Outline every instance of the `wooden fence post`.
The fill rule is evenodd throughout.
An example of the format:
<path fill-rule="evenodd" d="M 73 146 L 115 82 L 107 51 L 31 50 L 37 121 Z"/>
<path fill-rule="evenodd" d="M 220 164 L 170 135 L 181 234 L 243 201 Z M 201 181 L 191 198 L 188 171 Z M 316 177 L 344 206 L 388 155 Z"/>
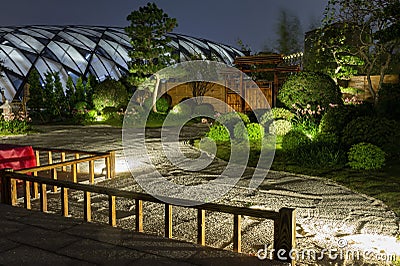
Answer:
<path fill-rule="evenodd" d="M 275 220 L 274 225 L 274 259 L 291 263 L 291 265 L 295 265 L 295 258 L 291 258 L 294 254 L 290 254 L 296 247 L 296 210 L 291 208 L 283 208 L 279 210 L 279 219 Z M 278 252 L 282 249 L 281 253 Z M 277 256 L 280 254 L 281 257 Z"/>
<path fill-rule="evenodd" d="M 72 181 L 75 183 L 77 183 L 77 164 L 72 164 L 71 167 Z"/>
<path fill-rule="evenodd" d="M 109 224 L 114 227 L 116 226 L 116 197 L 111 195 L 108 196 L 109 208 Z"/>
<path fill-rule="evenodd" d="M 89 182 L 90 184 L 94 184 L 94 161 L 92 160 L 90 161 L 89 162 Z"/>
<path fill-rule="evenodd" d="M 172 238 L 172 205 L 168 204 L 165 204 L 165 237 L 170 238 Z"/>
<path fill-rule="evenodd" d="M 233 251 L 236 252 L 240 253 L 241 251 L 241 215 L 234 214 L 234 220 L 233 239 Z"/>
<path fill-rule="evenodd" d="M 28 181 L 24 181 L 24 207 L 27 209 L 31 209 L 31 190 L 30 192 L 31 187 L 30 186 L 30 182 Z"/>
<path fill-rule="evenodd" d="M 109 157 L 106 158 L 106 162 L 107 178 L 114 178 L 115 176 L 115 171 L 116 173 L 115 166 L 116 164 L 115 151 L 109 151 Z"/>
<path fill-rule="evenodd" d="M 78 164 L 75 164 L 76 168 L 76 172 L 79 173 L 80 172 L 80 168 Z M 77 154 L 76 152 L 75 157 L 76 160 L 80 158 L 80 154 L 78 152 Z"/>
<path fill-rule="evenodd" d="M 37 199 L 39 195 L 39 191 L 38 184 L 39 183 L 35 182 L 33 184 L 33 198 Z M 40 166 L 41 165 L 40 162 L 40 151 L 38 150 L 35 151 L 36 162 L 36 166 Z M 34 171 L 33 174 L 35 176 L 37 176 L 38 172 L 36 171 Z"/>
<path fill-rule="evenodd" d="M 205 232 L 205 210 L 199 209 L 198 208 L 197 223 L 198 221 L 197 234 L 197 243 L 200 245 L 205 245 L 205 237 L 206 239 Z"/>
<path fill-rule="evenodd" d="M 90 192 L 84 191 L 84 219 L 86 222 L 90 222 L 91 220 L 91 203 Z"/>
<path fill-rule="evenodd" d="M 42 183 L 40 185 L 40 210 L 43 212 L 47 212 L 47 188 L 46 184 Z"/>
<path fill-rule="evenodd" d="M 143 201 L 138 199 L 135 199 L 135 209 L 136 225 L 135 225 L 137 233 L 138 232 L 143 232 Z"/>
<path fill-rule="evenodd" d="M 65 162 L 66 157 L 66 153 L 65 152 L 61 152 L 61 162 Z M 62 166 L 62 169 L 60 169 L 64 172 L 66 172 L 67 169 L 66 166 Z"/>
<path fill-rule="evenodd" d="M 68 217 L 69 210 L 68 195 L 68 188 L 62 187 L 61 188 L 61 208 L 62 214 L 64 217 Z"/>
<path fill-rule="evenodd" d="M 50 170 L 51 174 L 53 180 L 57 180 L 57 170 L 58 169 L 54 168 Z M 53 192 L 56 193 L 57 191 L 57 186 L 54 185 L 53 188 Z"/>

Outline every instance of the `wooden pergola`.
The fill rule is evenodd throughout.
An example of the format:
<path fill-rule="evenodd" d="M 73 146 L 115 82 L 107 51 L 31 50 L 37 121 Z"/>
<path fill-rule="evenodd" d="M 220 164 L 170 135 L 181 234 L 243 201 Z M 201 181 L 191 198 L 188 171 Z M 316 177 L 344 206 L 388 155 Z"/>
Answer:
<path fill-rule="evenodd" d="M 263 55 L 258 55 L 238 57 L 235 59 L 234 64 L 238 69 L 247 74 L 258 73 L 273 73 L 273 80 L 254 80 L 267 99 L 271 107 L 276 105 L 276 99 L 280 85 L 282 84 L 282 74 L 291 73 L 300 71 L 300 66 L 296 65 L 285 65 L 283 55 L 281 54 L 261 54 Z M 242 99 L 230 100 L 228 92 L 227 99 L 227 103 L 231 105 L 237 111 L 243 112 L 244 111 L 249 111 L 249 105 L 245 102 L 251 100 L 251 92 L 251 88 L 247 88 L 244 81 L 244 76 L 241 74 L 240 81 L 235 82 L 240 87 L 237 88 L 246 100 Z M 224 73 L 226 80 L 226 84 L 234 82 L 230 79 L 229 73 Z"/>

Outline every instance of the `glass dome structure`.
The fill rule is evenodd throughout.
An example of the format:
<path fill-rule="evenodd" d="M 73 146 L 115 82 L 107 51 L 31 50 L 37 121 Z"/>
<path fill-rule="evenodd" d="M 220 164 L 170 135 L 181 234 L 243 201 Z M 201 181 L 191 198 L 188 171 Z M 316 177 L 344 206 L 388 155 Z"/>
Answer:
<path fill-rule="evenodd" d="M 5 68 L 0 79 L 0 88 L 5 90 L 5 95 L 8 100 L 22 97 L 22 91 L 29 73 L 34 69 L 38 71 L 43 81 L 47 72 L 59 72 L 62 81 L 65 85 L 69 75 L 73 80 L 91 75 L 101 81 L 108 77 L 118 79 L 129 71 L 127 63 L 130 59 L 127 52 L 132 48 L 123 28 L 91 26 L 18 26 L 16 27 L 0 27 L 0 59 L 3 63 Z M 192 54 L 202 54 L 208 57 L 212 57 L 221 62 L 228 64 L 232 64 L 236 56 L 243 56 L 242 52 L 232 47 L 207 40 L 174 33 L 167 34 L 171 40 L 169 44 L 179 55 L 179 61 L 190 60 Z"/>

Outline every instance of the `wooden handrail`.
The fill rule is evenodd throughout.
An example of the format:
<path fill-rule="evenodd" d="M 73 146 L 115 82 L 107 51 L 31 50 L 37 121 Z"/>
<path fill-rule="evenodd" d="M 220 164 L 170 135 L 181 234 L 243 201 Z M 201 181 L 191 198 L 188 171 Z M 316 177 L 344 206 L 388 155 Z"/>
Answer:
<path fill-rule="evenodd" d="M 69 154 L 73 154 L 77 153 L 87 155 L 106 155 L 110 152 L 91 152 L 78 150 L 70 149 L 51 148 L 34 147 L 33 148 L 32 146 L 33 150 L 44 151 L 61 152 L 64 152 Z"/>
<path fill-rule="evenodd" d="M 116 197 L 120 197 L 135 200 L 136 206 L 136 231 L 143 231 L 143 201 L 165 204 L 165 236 L 172 239 L 172 216 L 173 206 L 198 209 L 198 217 L 197 238 L 199 244 L 205 245 L 205 211 L 211 211 L 223 213 L 232 214 L 234 219 L 233 246 L 234 251 L 241 252 L 241 220 L 242 216 L 247 216 L 259 218 L 270 219 L 274 221 L 274 250 L 285 250 L 286 255 L 295 248 L 296 232 L 296 210 L 289 208 L 281 208 L 279 212 L 226 205 L 222 204 L 211 203 L 195 206 L 191 206 L 166 203 L 153 196 L 148 194 L 86 184 L 76 183 L 68 181 L 52 179 L 36 176 L 32 176 L 0 169 L 1 187 L 1 202 L 7 204 L 16 205 L 17 199 L 17 189 L 16 180 L 22 180 L 26 186 L 30 182 L 35 182 L 39 184 L 41 188 L 40 199 L 40 207 L 41 211 L 47 211 L 47 196 L 46 185 L 55 186 L 61 188 L 61 204 L 62 208 L 61 213 L 64 216 L 68 216 L 68 189 L 78 190 L 84 192 L 84 217 L 85 221 L 91 221 L 91 193 L 103 194 L 108 196 L 109 208 L 109 223 L 112 227 L 116 225 L 116 210 L 115 203 Z M 25 186 L 24 193 L 24 197 L 30 197 L 30 192 Z M 24 199 L 25 207 L 30 208 L 30 201 Z M 293 266 L 295 261 L 288 256 L 286 262 L 290 262 Z M 173 202 L 172 198 L 163 197 L 166 201 Z"/>
<path fill-rule="evenodd" d="M 62 162 L 50 164 L 51 165 L 45 165 L 28 168 L 23 169 L 15 171 L 17 173 L 25 174 L 26 173 L 34 172 L 47 171 L 55 168 L 67 166 L 75 164 L 87 162 L 95 160 L 104 159 L 108 157 L 110 155 L 106 154 L 108 155 L 99 155 L 77 159 L 70 160 Z"/>

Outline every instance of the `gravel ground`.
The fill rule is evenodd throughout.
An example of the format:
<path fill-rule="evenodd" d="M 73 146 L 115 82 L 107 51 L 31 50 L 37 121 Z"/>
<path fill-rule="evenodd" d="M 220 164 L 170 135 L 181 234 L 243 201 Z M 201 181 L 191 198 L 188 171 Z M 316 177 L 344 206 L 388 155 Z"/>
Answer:
<path fill-rule="evenodd" d="M 248 183 L 254 169 L 247 168 L 237 185 L 216 202 L 233 205 L 272 210 L 278 210 L 283 207 L 291 207 L 297 209 L 297 250 L 313 250 L 319 252 L 324 249 L 336 249 L 345 251 L 358 250 L 368 250 L 378 254 L 383 252 L 392 253 L 400 250 L 400 243 L 396 242 L 394 236 L 399 234 L 399 219 L 389 208 L 380 201 L 366 195 L 356 193 L 344 187 L 321 178 L 281 172 L 269 171 L 268 176 L 257 190 L 249 190 Z M 139 176 L 157 171 L 167 177 L 169 181 L 179 184 L 190 185 L 209 182 L 221 173 L 226 166 L 226 162 L 216 159 L 204 170 L 195 172 L 183 170 L 171 164 L 161 151 L 160 131 L 156 129 L 147 131 L 146 147 L 155 167 L 145 166 L 138 167 L 132 174 L 128 173 L 123 154 L 121 135 L 121 129 L 103 126 L 80 127 L 76 126 L 45 126 L 38 128 L 43 133 L 14 137 L 2 137 L 2 143 L 27 144 L 34 146 L 99 151 L 116 150 L 118 177 L 112 180 L 97 179 L 98 185 L 113 187 L 133 191 L 143 191 L 132 176 Z M 272 243 L 272 222 L 246 217 L 242 219 L 242 252 L 255 254 L 261 248 Z M 207 212 L 206 227 L 207 245 L 220 248 L 232 249 L 232 238 L 233 218 L 229 215 Z M 196 242 L 196 213 L 192 209 L 174 207 L 173 218 L 173 234 L 175 238 Z M 163 204 L 144 203 L 144 231 L 163 235 Z M 352 261 L 342 258 L 332 260 L 325 255 L 323 260 L 301 259 L 298 265 L 375 265 L 380 263 L 370 257 Z M 201 136 L 206 129 L 203 124 L 182 129 L 181 136 L 183 140 L 179 144 L 183 153 L 190 158 L 197 157 L 200 153 L 188 144 L 188 140 Z M 134 226 L 134 210 L 135 206 L 133 201 L 117 199 L 118 226 L 129 228 Z M 107 222 L 108 208 L 106 196 L 92 194 L 92 214 L 94 222 Z M 70 212 L 73 217 L 83 217 L 83 201 L 81 192 L 71 192 L 70 197 Z M 49 195 L 49 211 L 59 212 L 60 204 L 57 195 Z"/>

